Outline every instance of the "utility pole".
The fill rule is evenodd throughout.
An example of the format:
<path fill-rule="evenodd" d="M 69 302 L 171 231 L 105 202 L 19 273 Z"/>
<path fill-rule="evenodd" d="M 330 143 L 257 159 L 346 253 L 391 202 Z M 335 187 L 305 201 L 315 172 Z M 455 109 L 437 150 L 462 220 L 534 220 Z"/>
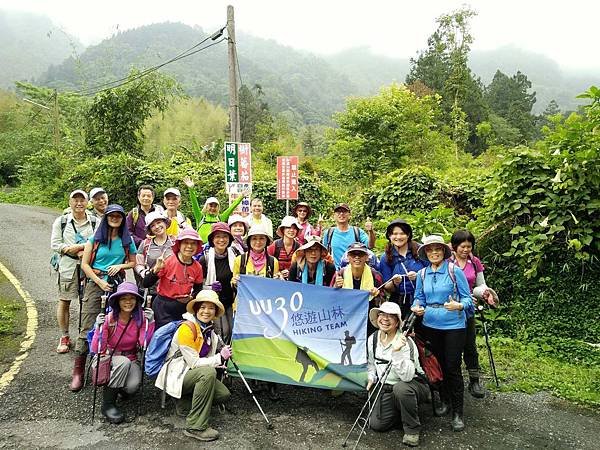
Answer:
<path fill-rule="evenodd" d="M 234 19 L 234 8 L 230 4 L 227 8 L 227 22 L 228 44 L 229 78 L 229 90 L 230 104 L 229 108 L 230 124 L 230 137 L 232 142 L 241 142 L 240 121 L 239 111 L 238 90 L 237 79 L 238 81 L 237 66 L 237 56 Z"/>

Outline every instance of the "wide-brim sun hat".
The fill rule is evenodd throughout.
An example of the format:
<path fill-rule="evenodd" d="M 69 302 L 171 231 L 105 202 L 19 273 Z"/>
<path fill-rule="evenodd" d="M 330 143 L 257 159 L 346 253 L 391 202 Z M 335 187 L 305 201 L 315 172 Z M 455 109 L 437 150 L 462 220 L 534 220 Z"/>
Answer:
<path fill-rule="evenodd" d="M 296 217 L 297 217 L 297 209 L 300 207 L 305 207 L 307 210 L 306 220 L 308 220 L 312 214 L 312 209 L 307 202 L 300 202 L 296 204 L 292 210 L 292 215 Z"/>
<path fill-rule="evenodd" d="M 203 242 L 198 233 L 194 230 L 190 228 L 186 228 L 179 233 L 177 237 L 175 242 L 172 247 L 173 254 L 177 254 L 180 248 L 181 242 L 186 239 L 197 241 L 199 242 L 198 246 L 199 250 Z"/>
<path fill-rule="evenodd" d="M 385 301 L 387 302 L 382 303 L 380 307 L 376 307 L 370 310 L 369 315 L 369 319 L 371 323 L 375 328 L 379 329 L 377 321 L 378 314 L 381 312 L 383 313 L 396 315 L 399 321 L 398 326 L 399 330 L 402 326 L 402 321 L 401 312 L 400 308 L 398 304 L 390 301 Z"/>
<path fill-rule="evenodd" d="M 150 229 L 153 223 L 158 220 L 163 220 L 167 229 L 171 223 L 171 219 L 162 212 L 156 210 L 149 213 L 145 217 L 145 223 L 147 232 L 150 232 Z"/>
<path fill-rule="evenodd" d="M 276 233 L 279 237 L 283 238 L 283 234 L 284 228 L 289 228 L 295 226 L 297 229 L 297 231 L 300 231 L 301 227 L 297 220 L 294 216 L 285 216 L 276 231 Z"/>
<path fill-rule="evenodd" d="M 217 310 L 215 315 L 215 319 L 221 317 L 225 313 L 225 309 L 223 305 L 219 299 L 217 293 L 211 290 L 203 290 L 198 293 L 196 297 L 187 303 L 186 308 L 187 312 L 194 315 L 194 305 L 199 303 L 206 302 L 212 303 L 216 306 Z"/>
<path fill-rule="evenodd" d="M 227 222 L 230 228 L 234 223 L 238 223 L 238 222 L 243 224 L 245 230 L 244 233 L 245 235 L 248 231 L 249 227 L 248 223 L 244 217 L 242 215 L 238 214 L 234 214 L 229 217 L 228 222 Z"/>
<path fill-rule="evenodd" d="M 390 222 L 386 229 L 386 238 L 390 241 L 390 236 L 394 227 L 400 227 L 408 236 L 409 240 L 412 240 L 413 236 L 413 231 L 411 226 L 404 220 L 400 218 L 396 218 Z"/>
<path fill-rule="evenodd" d="M 211 230 L 207 237 L 208 242 L 212 248 L 214 247 L 213 243 L 214 235 L 218 232 L 222 232 L 227 234 L 229 238 L 229 245 L 231 244 L 234 238 L 227 223 L 223 222 L 217 222 L 212 225 Z"/>
<path fill-rule="evenodd" d="M 297 249 L 295 253 L 297 259 L 303 258 L 305 255 L 305 251 L 310 248 L 314 246 L 318 246 L 321 250 L 321 259 L 325 258 L 329 253 L 326 247 L 322 243 L 320 236 L 311 236 L 307 238 L 306 243 L 301 246 Z"/>
<path fill-rule="evenodd" d="M 246 239 L 246 243 L 249 249 L 250 247 L 250 241 L 252 236 L 262 235 L 266 236 L 267 240 L 267 245 L 269 245 L 273 240 L 269 234 L 265 226 L 261 223 L 255 224 L 251 226 L 248 232 Z"/>
<path fill-rule="evenodd" d="M 444 241 L 443 237 L 439 235 L 429 235 L 424 238 L 422 244 L 419 248 L 418 252 L 418 256 L 421 260 L 428 261 L 426 254 L 426 248 L 429 246 L 438 244 L 443 246 L 444 250 L 444 259 L 450 258 L 452 253 L 450 248 Z"/>
<path fill-rule="evenodd" d="M 117 286 L 117 290 L 109 296 L 108 301 L 109 306 L 114 307 L 114 306 L 122 296 L 129 294 L 135 296 L 138 303 L 142 303 L 144 298 L 140 295 L 136 284 L 132 282 L 126 281 Z"/>

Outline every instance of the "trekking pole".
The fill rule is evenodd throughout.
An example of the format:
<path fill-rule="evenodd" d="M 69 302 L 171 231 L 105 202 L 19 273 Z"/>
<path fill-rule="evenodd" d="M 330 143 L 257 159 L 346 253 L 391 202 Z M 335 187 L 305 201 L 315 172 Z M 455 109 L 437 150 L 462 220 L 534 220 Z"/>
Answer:
<path fill-rule="evenodd" d="M 147 337 L 149 322 L 148 324 L 148 319 L 144 317 L 145 321 L 144 342 L 142 349 L 141 368 L 141 376 L 140 395 L 138 403 L 137 414 L 139 417 L 141 414 L 143 401 L 144 389 L 145 360 L 145 356 L 147 348 Z M 152 296 L 148 295 L 148 287 L 144 291 L 144 300 L 142 306 L 142 315 L 146 307 L 151 307 L 151 302 Z"/>
<path fill-rule="evenodd" d="M 354 429 L 362 418 L 363 423 L 353 449 L 356 449 L 363 434 L 366 434 L 364 430 L 367 426 L 371 415 L 377 403 L 377 401 L 382 391 L 392 366 L 392 361 L 390 360 L 385 369 L 383 374 L 378 380 L 375 386 L 369 394 L 367 400 L 361 409 L 351 428 L 347 434 L 343 443 L 342 442 L 342 447 L 347 447 L 347 442 L 351 434 L 354 430 Z M 412 332 L 417 316 L 412 312 L 406 322 L 407 329 L 402 333 L 405 337 Z M 367 407 L 368 405 L 369 409 L 367 415 L 364 419 L 361 417 Z M 371 406 L 370 404 L 374 394 L 373 404 Z"/>
<path fill-rule="evenodd" d="M 246 388 L 251 395 L 266 423 L 266 429 L 273 429 L 274 427 L 267 417 L 263 410 L 254 393 L 245 378 L 232 356 L 229 359 L 238 373 Z M 217 334 L 218 338 L 224 346 L 225 344 L 222 338 Z"/>
<path fill-rule="evenodd" d="M 81 268 L 79 264 L 76 267 L 77 276 L 78 294 L 79 305 L 78 326 L 78 333 L 81 334 L 82 318 L 83 293 L 84 294 L 83 280 L 81 276 Z"/>
<path fill-rule="evenodd" d="M 91 422 L 93 426 L 95 414 L 96 401 L 97 393 L 97 384 L 99 372 L 100 360 L 101 356 L 102 334 L 102 323 L 99 327 L 98 343 L 96 356 L 97 358 L 96 367 L 96 371 L 94 383 L 92 410 L 92 417 Z M 101 297 L 101 312 L 105 313 L 106 303 L 108 295 L 106 291 Z"/>
<path fill-rule="evenodd" d="M 489 334 L 487 328 L 487 322 L 483 313 L 484 307 L 483 305 L 478 305 L 477 309 L 479 311 L 483 326 L 485 340 L 489 358 L 490 364 L 495 381 L 497 387 L 499 387 L 499 382 L 495 366 L 494 358 L 493 357 L 491 345 L 489 339 Z"/>

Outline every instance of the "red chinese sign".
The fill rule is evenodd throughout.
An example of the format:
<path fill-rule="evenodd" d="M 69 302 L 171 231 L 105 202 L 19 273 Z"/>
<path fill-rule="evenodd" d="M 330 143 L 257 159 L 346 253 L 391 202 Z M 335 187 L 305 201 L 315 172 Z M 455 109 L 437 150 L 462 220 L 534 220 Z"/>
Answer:
<path fill-rule="evenodd" d="M 299 184 L 298 183 L 298 156 L 285 156 L 277 158 L 277 199 L 296 200 L 298 199 Z"/>

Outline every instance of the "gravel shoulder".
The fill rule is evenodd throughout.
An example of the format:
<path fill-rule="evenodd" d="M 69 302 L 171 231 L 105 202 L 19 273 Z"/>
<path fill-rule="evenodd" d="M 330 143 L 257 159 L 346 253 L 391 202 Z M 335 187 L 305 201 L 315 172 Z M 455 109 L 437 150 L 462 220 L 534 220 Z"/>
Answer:
<path fill-rule="evenodd" d="M 125 403 L 123 407 L 129 419 L 124 425 L 113 426 L 103 422 L 98 415 L 94 424 L 90 425 L 92 388 L 88 387 L 75 395 L 68 390 L 73 357 L 54 353 L 58 337 L 55 322 L 55 279 L 50 273 L 48 262 L 50 256 L 49 241 L 51 224 L 59 212 L 42 208 L 0 204 L 0 215 L 4 218 L 0 226 L 0 260 L 20 281 L 35 301 L 39 316 L 37 337 L 19 373 L 0 398 L 0 448 L 118 448 L 123 449 L 152 448 L 198 448 L 197 442 L 183 436 L 184 420 L 176 417 L 172 403 L 168 402 L 166 410 L 161 410 L 159 390 L 148 381 L 144 389 L 143 415 L 136 418 L 138 396 Z M 573 405 L 546 394 L 494 393 L 481 400 L 474 400 L 467 394 L 465 398 L 465 433 L 451 433 L 448 418 L 432 417 L 430 404 L 423 408 L 422 449 L 511 449 L 534 448 L 565 449 L 596 449 L 600 428 L 600 414 Z M 232 399 L 235 413 L 214 413 L 214 425 L 221 433 L 222 439 L 206 447 L 233 448 L 263 448 L 278 449 L 339 448 L 366 397 L 362 394 L 347 393 L 339 398 L 332 397 L 325 391 L 285 386 L 281 389 L 283 400 L 273 403 L 259 392 L 258 397 L 266 413 L 275 425 L 274 430 L 266 430 L 261 416 L 240 381 L 235 378 Z M 382 434 L 368 431 L 361 441 L 361 449 L 401 448 L 402 433 L 399 429 Z M 76 327 L 76 305 L 72 306 L 72 317 Z"/>

